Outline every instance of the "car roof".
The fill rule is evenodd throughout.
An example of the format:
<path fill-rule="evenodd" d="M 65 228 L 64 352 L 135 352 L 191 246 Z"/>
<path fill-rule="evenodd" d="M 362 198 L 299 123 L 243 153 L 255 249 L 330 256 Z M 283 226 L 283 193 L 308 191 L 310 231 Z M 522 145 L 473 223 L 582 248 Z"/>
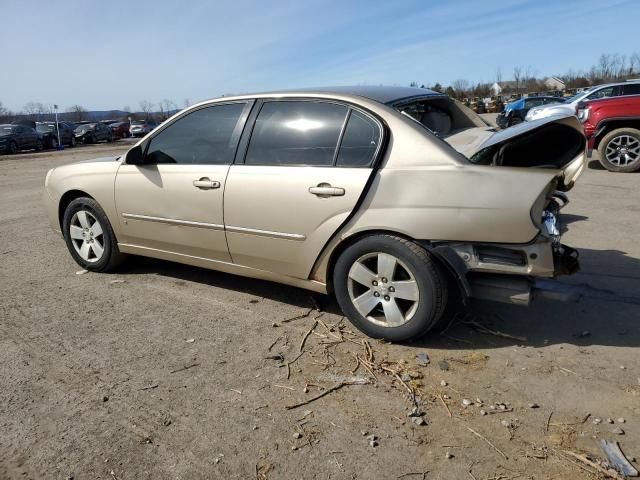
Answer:
<path fill-rule="evenodd" d="M 357 86 L 346 86 L 318 87 L 299 89 L 279 90 L 273 91 L 232 95 L 228 97 L 236 97 L 250 98 L 267 97 L 275 95 L 293 95 L 298 94 L 311 95 L 315 94 L 330 95 L 332 94 L 362 97 L 382 104 L 391 105 L 411 98 L 436 96 L 443 97 L 447 95 L 426 88 L 393 86 L 372 86 L 361 85 Z"/>

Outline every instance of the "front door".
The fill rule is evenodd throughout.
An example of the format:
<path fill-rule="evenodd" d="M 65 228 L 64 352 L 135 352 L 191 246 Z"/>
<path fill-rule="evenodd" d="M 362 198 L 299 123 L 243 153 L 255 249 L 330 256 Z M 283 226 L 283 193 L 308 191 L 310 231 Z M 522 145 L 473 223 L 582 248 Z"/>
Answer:
<path fill-rule="evenodd" d="M 118 170 L 115 186 L 115 201 L 121 225 L 120 243 L 195 257 L 228 262 L 230 258 L 225 237 L 223 215 L 223 194 L 229 166 L 233 160 L 243 124 L 249 105 L 246 101 L 201 107 L 183 115 L 159 131 L 145 142 L 144 165 L 129 165 L 124 162 Z"/>
<path fill-rule="evenodd" d="M 229 248 L 234 263 L 306 279 L 324 245 L 352 212 L 364 190 L 372 171 L 373 162 L 380 145 L 382 130 L 380 123 L 366 114 L 336 102 L 296 101 L 266 101 L 257 116 L 244 161 L 231 166 L 225 191 L 225 223 Z"/>

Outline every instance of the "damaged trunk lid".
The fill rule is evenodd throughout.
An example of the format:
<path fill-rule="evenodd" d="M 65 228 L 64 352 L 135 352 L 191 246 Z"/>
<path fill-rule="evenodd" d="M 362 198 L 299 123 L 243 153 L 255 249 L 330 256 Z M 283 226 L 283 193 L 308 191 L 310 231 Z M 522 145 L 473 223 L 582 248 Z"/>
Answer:
<path fill-rule="evenodd" d="M 587 144 L 580 121 L 574 115 L 564 115 L 525 122 L 493 134 L 474 147 L 467 141 L 464 153 L 472 164 L 508 167 L 521 167 L 553 170 L 557 172 L 558 181 L 557 190 L 569 191 L 586 166 Z M 485 137 L 488 133 L 484 131 L 480 136 Z M 452 141 L 451 146 L 456 147 Z"/>

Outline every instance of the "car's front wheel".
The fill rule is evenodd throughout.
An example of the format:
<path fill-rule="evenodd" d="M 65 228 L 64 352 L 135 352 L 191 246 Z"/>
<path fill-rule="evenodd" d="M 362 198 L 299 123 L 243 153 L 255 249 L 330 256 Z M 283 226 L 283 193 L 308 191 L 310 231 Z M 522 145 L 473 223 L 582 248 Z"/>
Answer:
<path fill-rule="evenodd" d="M 632 172 L 640 170 L 640 130 L 632 128 L 621 128 L 612 131 L 603 137 L 598 147 L 600 158 L 600 163 L 608 170 L 616 172 Z"/>
<path fill-rule="evenodd" d="M 76 141 L 75 136 L 72 136 L 70 139 L 69 145 L 72 149 L 73 148 L 76 146 Z"/>
<path fill-rule="evenodd" d="M 395 341 L 403 341 L 423 335 L 435 325 L 442 313 L 447 300 L 446 282 L 441 271 L 428 252 L 413 242 L 396 236 L 379 234 L 367 236 L 346 248 L 337 260 L 333 274 L 334 293 L 342 310 L 359 330 L 372 337 Z"/>
<path fill-rule="evenodd" d="M 16 154 L 18 151 L 18 147 L 16 142 L 14 141 L 10 141 L 9 144 L 8 148 L 8 152 L 11 154 Z"/>
<path fill-rule="evenodd" d="M 70 202 L 65 211 L 63 219 L 63 233 L 68 248 L 75 261 L 84 268 L 91 271 L 103 272 L 111 270 L 119 264 L 123 257 L 119 251 L 116 239 L 110 223 L 104 211 L 96 201 L 87 197 L 81 197 Z"/>

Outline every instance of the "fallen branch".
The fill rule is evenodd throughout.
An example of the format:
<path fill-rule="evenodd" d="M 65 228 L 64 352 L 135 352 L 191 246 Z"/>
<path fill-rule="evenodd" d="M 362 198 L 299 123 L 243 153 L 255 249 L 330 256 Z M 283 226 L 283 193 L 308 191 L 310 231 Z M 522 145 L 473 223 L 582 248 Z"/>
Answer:
<path fill-rule="evenodd" d="M 363 385 L 368 384 L 365 382 L 341 382 L 331 387 L 317 395 L 309 399 L 299 403 L 285 406 L 286 409 L 292 409 L 309 404 L 325 396 L 346 386 L 357 385 Z"/>
<path fill-rule="evenodd" d="M 170 372 L 170 374 L 177 373 L 182 371 L 187 370 L 200 365 L 200 363 L 194 363 L 180 368 L 176 370 Z"/>
<path fill-rule="evenodd" d="M 625 480 L 615 471 L 610 469 L 606 469 L 602 467 L 596 463 L 588 459 L 587 457 L 568 450 L 563 450 L 563 454 L 564 453 L 582 462 L 592 468 L 603 474 L 609 478 L 612 478 L 618 480 Z"/>
<path fill-rule="evenodd" d="M 303 337 L 299 348 L 299 352 L 303 352 L 303 349 L 307 339 L 311 334 L 318 324 L 318 321 L 316 320 L 311 328 L 307 331 Z"/>
<path fill-rule="evenodd" d="M 527 342 L 527 338 L 525 337 L 513 335 L 499 331 L 492 330 L 481 324 L 472 320 L 463 322 L 463 324 L 470 326 L 477 330 L 481 333 L 488 334 L 499 337 L 508 339 L 515 340 L 522 342 Z"/>
<path fill-rule="evenodd" d="M 296 357 L 292 360 L 286 364 L 287 373 L 286 378 L 289 379 L 290 377 L 290 365 L 292 364 L 300 358 L 304 353 L 305 352 L 302 352 Z"/>
<path fill-rule="evenodd" d="M 508 458 L 506 454 L 498 448 L 490 441 L 485 437 L 476 431 L 465 425 L 466 428 L 472 433 L 482 439 L 488 444 L 502 456 L 506 459 L 508 460 Z"/>
<path fill-rule="evenodd" d="M 310 308 L 307 312 L 290 318 L 282 320 L 281 324 L 282 323 L 286 323 L 308 317 L 315 309 L 314 308 Z"/>
<path fill-rule="evenodd" d="M 426 475 L 430 472 L 429 471 L 425 471 L 423 472 L 410 472 L 403 474 L 399 475 L 397 478 L 399 479 L 404 478 L 410 476 L 414 476 L 420 475 L 422 476 L 422 480 L 424 480 L 426 479 Z"/>
<path fill-rule="evenodd" d="M 158 383 L 154 383 L 154 384 L 140 388 L 141 391 L 154 389 L 158 387 L 159 385 Z"/>
<path fill-rule="evenodd" d="M 447 411 L 449 417 L 452 418 L 452 414 L 448 406 L 444 400 L 441 394 L 439 394 L 438 397 Z"/>

